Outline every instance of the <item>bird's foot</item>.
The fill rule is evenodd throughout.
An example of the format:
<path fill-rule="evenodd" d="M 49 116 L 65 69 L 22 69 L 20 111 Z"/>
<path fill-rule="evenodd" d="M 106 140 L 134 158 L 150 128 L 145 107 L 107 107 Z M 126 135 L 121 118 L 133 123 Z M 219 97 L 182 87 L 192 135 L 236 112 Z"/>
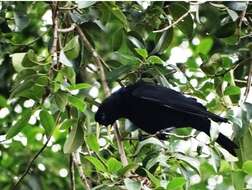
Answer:
<path fill-rule="evenodd" d="M 155 134 L 156 137 L 161 140 L 166 140 L 168 137 L 170 133 L 174 128 L 175 130 L 175 127 L 171 127 L 169 128 L 163 129 L 159 131 L 156 133 Z"/>

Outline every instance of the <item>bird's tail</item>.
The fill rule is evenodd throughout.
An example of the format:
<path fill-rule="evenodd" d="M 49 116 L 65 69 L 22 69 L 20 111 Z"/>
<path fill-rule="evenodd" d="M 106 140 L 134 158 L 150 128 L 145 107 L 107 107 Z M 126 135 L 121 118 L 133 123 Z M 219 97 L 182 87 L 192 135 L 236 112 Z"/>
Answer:
<path fill-rule="evenodd" d="M 235 149 L 239 147 L 232 141 L 227 137 L 220 133 L 219 134 L 219 135 L 216 141 L 218 143 L 225 149 L 230 153 L 235 156 L 236 156 L 236 154 Z"/>
<path fill-rule="evenodd" d="M 218 122 L 228 122 L 228 119 L 222 117 L 210 112 L 208 112 L 208 117 L 212 119 L 213 121 Z"/>

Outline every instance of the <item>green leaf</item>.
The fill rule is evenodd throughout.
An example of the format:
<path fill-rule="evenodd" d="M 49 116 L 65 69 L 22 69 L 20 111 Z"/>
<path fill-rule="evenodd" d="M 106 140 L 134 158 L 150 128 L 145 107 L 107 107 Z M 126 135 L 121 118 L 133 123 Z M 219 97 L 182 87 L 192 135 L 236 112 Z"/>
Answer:
<path fill-rule="evenodd" d="M 125 54 L 118 52 L 113 52 L 110 56 L 112 60 L 114 60 L 124 65 L 138 65 L 141 61 L 138 57 L 127 54 Z"/>
<path fill-rule="evenodd" d="M 95 157 L 91 156 L 86 156 L 85 159 L 86 159 L 92 163 L 96 169 L 97 171 L 106 172 L 107 172 L 106 166 L 104 166 L 104 165 L 100 160 Z"/>
<path fill-rule="evenodd" d="M 109 172 L 114 174 L 118 172 L 119 170 L 123 168 L 123 166 L 120 161 L 119 161 L 116 159 L 112 157 L 110 158 L 109 159 L 106 164 L 108 168 L 108 170 Z"/>
<path fill-rule="evenodd" d="M 162 52 L 161 53 L 166 49 L 167 49 L 171 42 L 172 42 L 173 36 L 173 29 L 171 28 L 168 30 L 167 30 L 161 34 L 162 35 L 158 38 L 159 39 L 155 41 L 157 41 L 156 44 L 155 48 L 153 49 L 151 53 L 154 54 L 158 52 Z"/>
<path fill-rule="evenodd" d="M 6 138 L 8 139 L 14 137 L 16 135 L 27 125 L 32 113 L 32 110 L 31 109 L 27 109 L 23 111 L 20 119 L 12 126 L 11 126 L 7 132 L 7 134 Z"/>
<path fill-rule="evenodd" d="M 140 151 L 145 145 L 150 144 L 156 145 L 160 147 L 164 147 L 163 148 L 165 147 L 163 143 L 157 139 L 153 137 L 147 139 L 143 141 L 141 141 L 138 145 L 137 149 L 134 154 L 135 155 L 137 155 Z"/>
<path fill-rule="evenodd" d="M 186 35 L 187 35 L 188 38 L 192 38 L 193 32 L 193 21 L 192 17 L 189 13 L 185 18 L 176 24 L 181 31 Z M 173 22 L 174 22 L 181 18 L 187 11 L 188 13 L 188 8 L 184 7 L 181 3 L 172 3 L 169 9 L 174 20 Z"/>
<path fill-rule="evenodd" d="M 200 44 L 197 46 L 196 51 L 196 52 L 204 55 L 208 55 L 208 54 L 212 48 L 213 44 L 213 42 L 212 38 L 208 37 L 208 38 L 201 39 Z"/>
<path fill-rule="evenodd" d="M 142 58 L 146 59 L 148 57 L 148 53 L 146 49 L 140 48 L 135 48 L 135 50 Z"/>
<path fill-rule="evenodd" d="M 126 73 L 130 73 L 129 72 L 134 70 L 136 67 L 137 66 L 130 64 L 126 64 L 128 65 L 122 65 L 119 67 L 115 69 L 108 73 L 107 78 L 109 81 L 113 81 L 119 78 L 122 78 L 128 74 Z"/>
<path fill-rule="evenodd" d="M 68 90 L 77 90 L 91 88 L 91 85 L 87 83 L 77 83 L 79 84 L 74 84 L 67 87 Z"/>
<path fill-rule="evenodd" d="M 66 130 L 72 127 L 76 127 L 78 121 L 76 120 L 78 119 L 66 119 L 61 123 L 60 127 L 61 129 L 65 129 Z"/>
<path fill-rule="evenodd" d="M 45 130 L 47 136 L 50 136 L 52 133 L 55 127 L 55 123 L 54 118 L 49 112 L 45 110 L 41 110 L 39 115 L 41 124 Z"/>
<path fill-rule="evenodd" d="M 209 163 L 205 162 L 201 164 L 200 167 L 200 172 L 202 180 L 206 180 L 207 179 L 213 175 L 217 174 L 216 173 L 213 167 Z"/>
<path fill-rule="evenodd" d="M 68 102 L 68 97 L 66 93 L 60 92 L 58 92 L 54 94 L 54 99 L 57 106 L 61 112 L 64 112 L 65 110 L 65 108 Z"/>
<path fill-rule="evenodd" d="M 78 9 L 82 9 L 87 8 L 91 6 L 97 2 L 93 1 L 76 1 L 78 6 Z"/>
<path fill-rule="evenodd" d="M 217 31 L 213 34 L 218 38 L 224 38 L 234 35 L 234 34 L 236 30 L 236 26 L 235 22 L 231 22 L 227 23 L 217 29 Z"/>
<path fill-rule="evenodd" d="M 155 187 L 159 187 L 160 185 L 160 180 L 147 170 L 145 169 L 144 169 L 146 172 L 148 177 L 155 186 Z"/>
<path fill-rule="evenodd" d="M 75 59 L 79 56 L 80 48 L 79 39 L 78 35 L 74 37 L 65 45 L 64 50 L 65 55 L 71 60 Z"/>
<path fill-rule="evenodd" d="M 246 174 L 244 172 L 240 171 L 234 171 L 232 174 L 232 181 L 233 185 L 235 188 L 235 190 L 244 190 L 245 182 L 245 178 Z"/>
<path fill-rule="evenodd" d="M 157 56 L 150 56 L 147 60 L 148 63 L 151 64 L 163 64 L 163 60 L 161 59 Z"/>
<path fill-rule="evenodd" d="M 113 24 L 113 25 L 110 30 L 109 35 L 109 43 L 113 51 L 117 51 L 122 45 L 124 35 L 124 31 L 122 27 L 118 24 Z"/>
<path fill-rule="evenodd" d="M 7 106 L 7 102 L 6 98 L 0 95 L 0 108 L 5 107 Z"/>
<path fill-rule="evenodd" d="M 77 126 L 73 126 L 69 135 L 66 141 L 65 142 L 64 147 L 63 149 L 64 153 L 71 153 L 75 151 L 83 144 L 84 140 L 84 133 L 81 125 L 79 123 Z"/>
<path fill-rule="evenodd" d="M 98 141 L 97 142 L 97 138 L 96 134 L 90 133 L 92 134 L 89 134 L 86 136 L 86 140 L 85 138 L 87 144 L 90 149 L 96 152 L 99 152 L 100 147 Z"/>
<path fill-rule="evenodd" d="M 38 76 L 38 77 L 35 82 L 36 85 L 39 86 L 47 86 L 49 81 L 49 77 L 45 75 L 41 75 L 43 76 Z"/>
<path fill-rule="evenodd" d="M 225 160 L 221 160 L 221 162 L 219 172 L 223 173 L 227 173 L 232 171 L 232 169 L 229 162 Z"/>
<path fill-rule="evenodd" d="M 33 67 L 35 66 L 48 64 L 50 63 L 47 59 L 47 57 L 45 57 L 37 56 L 33 50 L 31 48 L 25 55 L 22 61 L 22 66 L 27 67 Z"/>
<path fill-rule="evenodd" d="M 103 3 L 116 18 L 121 22 L 122 26 L 126 29 L 128 29 L 128 23 L 127 18 L 122 11 L 119 6 L 118 6 L 113 2 L 103 2 Z"/>
<path fill-rule="evenodd" d="M 230 86 L 226 87 L 224 91 L 224 95 L 239 95 L 240 93 L 240 88 L 236 86 Z"/>
<path fill-rule="evenodd" d="M 63 67 L 60 71 L 60 73 L 64 76 L 69 80 L 71 84 L 75 84 L 76 79 L 76 75 L 74 70 L 73 67 L 68 67 L 67 66 Z"/>
<path fill-rule="evenodd" d="M 252 160 L 248 160 L 244 162 L 242 168 L 243 171 L 250 175 L 252 175 Z"/>
<path fill-rule="evenodd" d="M 14 88 L 10 95 L 11 98 L 21 96 L 23 92 L 28 91 L 26 90 L 30 90 L 30 88 L 34 85 L 34 81 L 32 80 L 27 80 L 25 81 L 20 84 L 19 85 L 17 88 Z"/>
<path fill-rule="evenodd" d="M 84 101 L 82 101 L 84 100 L 75 96 L 68 96 L 68 98 L 69 104 L 77 108 L 79 111 L 84 112 L 86 108 L 86 105 Z"/>
<path fill-rule="evenodd" d="M 124 179 L 124 183 L 127 189 L 128 190 L 141 190 L 141 183 L 133 180 L 129 178 L 125 178 L 127 179 Z"/>
<path fill-rule="evenodd" d="M 176 177 L 172 179 L 169 183 L 167 187 L 167 190 L 178 190 L 182 189 L 186 182 L 186 180 L 182 177 Z"/>
<path fill-rule="evenodd" d="M 128 165 L 124 167 L 119 170 L 117 171 L 119 172 L 117 172 L 119 176 L 123 176 L 129 172 L 133 170 L 134 170 L 140 166 L 140 164 L 138 163 L 132 163 L 128 164 Z"/>
<path fill-rule="evenodd" d="M 23 70 L 24 69 L 26 68 L 22 66 L 22 62 L 26 53 L 15 53 L 9 56 L 12 58 L 12 64 L 14 68 L 16 71 L 17 72 L 19 72 Z"/>

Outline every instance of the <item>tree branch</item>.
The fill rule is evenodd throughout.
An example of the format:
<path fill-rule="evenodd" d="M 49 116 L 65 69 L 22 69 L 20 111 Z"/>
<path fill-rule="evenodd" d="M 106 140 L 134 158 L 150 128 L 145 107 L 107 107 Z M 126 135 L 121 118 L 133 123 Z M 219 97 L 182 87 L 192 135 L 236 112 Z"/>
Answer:
<path fill-rule="evenodd" d="M 75 183 L 75 174 L 74 165 L 73 156 L 74 155 L 70 154 L 69 159 L 69 166 L 70 180 L 70 189 L 72 190 L 76 190 Z"/>
<path fill-rule="evenodd" d="M 26 169 L 19 179 L 18 180 L 13 187 L 13 190 L 15 190 L 19 184 L 20 183 L 21 183 L 23 179 L 29 172 L 32 166 L 32 165 L 34 162 L 38 157 L 45 149 L 50 141 L 51 138 L 56 127 L 57 125 L 58 127 L 58 123 L 60 114 L 60 112 L 57 116 L 55 128 L 53 130 L 50 136 L 47 137 L 47 140 L 40 150 L 39 150 L 31 160 L 28 165 Z"/>
<path fill-rule="evenodd" d="M 52 2 L 51 6 L 52 12 L 53 13 L 52 16 L 54 32 L 53 33 L 53 44 L 51 49 L 51 53 L 53 58 L 52 63 L 52 67 L 57 64 L 58 60 L 57 51 L 58 33 L 57 31 L 58 27 L 58 21 L 57 14 L 58 16 L 58 11 L 57 6 L 58 8 L 58 2 Z M 25 171 L 24 172 L 15 184 L 13 188 L 14 189 L 16 189 L 19 184 L 20 183 L 21 183 L 23 179 L 29 172 L 32 166 L 32 165 L 37 158 L 45 149 L 50 141 L 50 140 L 57 125 L 59 120 L 60 113 L 57 115 L 56 124 L 51 134 L 47 137 L 47 141 L 46 142 L 42 147 L 35 155 L 31 160 L 28 165 Z M 49 74 L 50 76 L 51 69 L 49 70 Z"/>
<path fill-rule="evenodd" d="M 76 152 L 72 153 L 73 157 L 73 159 L 74 163 L 77 168 L 79 172 L 80 177 L 83 183 L 84 188 L 88 190 L 91 190 L 90 185 L 89 185 L 86 177 L 83 171 L 82 164 L 80 158 L 80 154 L 78 150 Z"/>
<path fill-rule="evenodd" d="M 188 10 L 188 11 L 175 21 L 169 25 L 162 29 L 156 30 L 152 32 L 154 33 L 158 33 L 163 32 L 169 29 L 177 24 L 185 18 L 190 12 L 190 10 Z"/>
<path fill-rule="evenodd" d="M 76 27 L 75 23 L 71 23 L 73 24 L 68 28 L 58 28 L 57 31 L 60 32 L 65 33 L 70 32 L 74 30 L 75 30 L 75 25 Z"/>
<path fill-rule="evenodd" d="M 107 82 L 104 68 L 102 63 L 105 63 L 104 60 L 103 60 L 92 46 L 81 29 L 78 25 L 76 25 L 76 29 L 79 34 L 81 38 L 81 39 L 86 47 L 92 54 L 95 62 L 100 71 L 99 73 L 100 75 L 102 86 L 104 90 L 106 96 L 110 96 L 111 94 L 111 92 Z M 121 136 L 118 128 L 118 124 L 116 122 L 113 126 L 115 130 L 115 134 L 117 142 L 121 160 L 123 165 L 125 166 L 128 165 L 127 157 L 126 156 L 123 145 L 121 140 Z"/>
<path fill-rule="evenodd" d="M 19 184 L 20 183 L 21 183 L 23 179 L 29 172 L 31 168 L 33 163 L 37 158 L 44 150 L 47 146 L 51 138 L 51 136 L 48 137 L 46 142 L 43 146 L 35 155 L 29 163 L 25 171 L 24 172 L 15 184 L 13 188 L 13 190 L 17 189 L 17 187 Z"/>
<path fill-rule="evenodd" d="M 247 82 L 247 86 L 244 94 L 244 98 L 243 102 L 247 102 L 246 101 L 248 97 L 248 93 L 249 94 L 252 82 L 252 60 L 250 60 L 250 66 L 248 76 Z"/>

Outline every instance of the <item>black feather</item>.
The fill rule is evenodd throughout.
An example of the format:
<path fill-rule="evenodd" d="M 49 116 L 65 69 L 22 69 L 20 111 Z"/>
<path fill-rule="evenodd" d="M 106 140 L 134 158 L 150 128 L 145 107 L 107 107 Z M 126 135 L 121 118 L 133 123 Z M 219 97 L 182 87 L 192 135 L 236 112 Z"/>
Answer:
<path fill-rule="evenodd" d="M 180 93 L 171 89 L 156 85 L 144 82 L 139 82 L 122 88 L 103 101 L 98 110 L 95 116 L 95 120 L 101 124 L 106 125 L 113 124 L 118 118 L 127 118 L 138 127 L 147 132 L 153 134 L 163 129 L 175 127 L 176 128 L 191 127 L 204 132 L 208 135 L 210 134 L 210 119 L 217 122 L 227 122 L 228 120 L 213 113 L 207 111 L 205 107 L 196 100 L 195 98 L 187 97 Z M 224 148 L 232 154 L 235 155 L 234 149 L 238 147 L 229 139 L 223 135 L 221 133 L 216 141 Z"/>

